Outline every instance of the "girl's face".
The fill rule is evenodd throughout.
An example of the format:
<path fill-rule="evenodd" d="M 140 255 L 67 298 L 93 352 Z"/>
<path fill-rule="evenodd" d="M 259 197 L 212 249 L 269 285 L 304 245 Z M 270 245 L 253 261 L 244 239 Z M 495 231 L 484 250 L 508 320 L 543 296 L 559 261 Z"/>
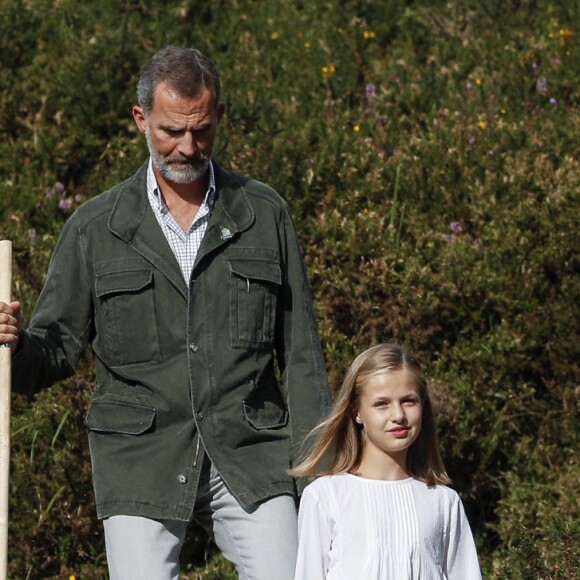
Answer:
<path fill-rule="evenodd" d="M 386 455 L 400 462 L 406 460 L 407 451 L 411 445 L 417 438 L 421 429 L 422 411 L 422 404 L 414 374 L 408 370 L 403 369 L 372 376 L 363 387 L 354 421 L 364 426 L 365 440 L 363 453 L 365 457 Z"/>

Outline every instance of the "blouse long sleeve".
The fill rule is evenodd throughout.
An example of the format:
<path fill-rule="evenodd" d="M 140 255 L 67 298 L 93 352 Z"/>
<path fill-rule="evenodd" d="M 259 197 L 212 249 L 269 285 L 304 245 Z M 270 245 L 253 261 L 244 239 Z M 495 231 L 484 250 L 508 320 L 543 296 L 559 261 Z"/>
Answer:
<path fill-rule="evenodd" d="M 475 545 L 470 527 L 463 507 L 458 497 L 451 516 L 448 544 L 446 558 L 447 578 L 450 580 L 481 580 L 481 574 Z"/>
<path fill-rule="evenodd" d="M 321 504 L 318 497 L 307 486 L 301 498 L 298 520 L 299 543 L 295 580 L 324 580 L 327 576 L 329 561 L 329 557 L 332 541 L 330 523 L 326 511 Z"/>

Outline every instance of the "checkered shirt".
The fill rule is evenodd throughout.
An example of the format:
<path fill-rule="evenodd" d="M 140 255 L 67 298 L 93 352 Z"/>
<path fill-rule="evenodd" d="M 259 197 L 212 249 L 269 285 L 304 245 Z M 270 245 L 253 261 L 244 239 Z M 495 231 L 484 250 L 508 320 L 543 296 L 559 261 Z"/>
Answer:
<path fill-rule="evenodd" d="M 184 232 L 178 224 L 167 207 L 159 188 L 153 169 L 152 161 L 150 158 L 147 173 L 147 192 L 149 201 L 159 224 L 179 264 L 183 276 L 188 286 L 192 269 L 200 246 L 208 224 L 209 218 L 215 202 L 215 178 L 213 164 L 209 163 L 209 186 L 204 199 L 188 231 Z"/>

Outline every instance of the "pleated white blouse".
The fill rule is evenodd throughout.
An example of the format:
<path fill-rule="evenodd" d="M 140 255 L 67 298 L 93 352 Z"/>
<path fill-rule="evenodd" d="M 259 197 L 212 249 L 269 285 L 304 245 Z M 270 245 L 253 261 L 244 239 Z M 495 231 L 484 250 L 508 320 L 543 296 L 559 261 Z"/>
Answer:
<path fill-rule="evenodd" d="M 420 580 L 481 580 L 481 574 L 472 534 L 460 499 L 456 492 L 445 486 L 430 487 L 412 478 L 395 481 L 372 480 L 349 474 L 320 477 L 306 487 L 301 500 L 299 515 L 299 547 L 295 580 Z"/>

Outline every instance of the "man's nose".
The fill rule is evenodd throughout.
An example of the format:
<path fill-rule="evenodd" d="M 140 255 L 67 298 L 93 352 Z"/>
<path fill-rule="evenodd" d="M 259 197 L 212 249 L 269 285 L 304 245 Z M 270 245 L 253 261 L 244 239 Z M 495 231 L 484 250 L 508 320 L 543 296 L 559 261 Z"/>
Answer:
<path fill-rule="evenodd" d="M 181 155 L 187 158 L 195 157 L 194 156 L 198 150 L 197 141 L 193 132 L 186 131 L 182 136 L 179 142 L 178 146 L 178 150 Z"/>

